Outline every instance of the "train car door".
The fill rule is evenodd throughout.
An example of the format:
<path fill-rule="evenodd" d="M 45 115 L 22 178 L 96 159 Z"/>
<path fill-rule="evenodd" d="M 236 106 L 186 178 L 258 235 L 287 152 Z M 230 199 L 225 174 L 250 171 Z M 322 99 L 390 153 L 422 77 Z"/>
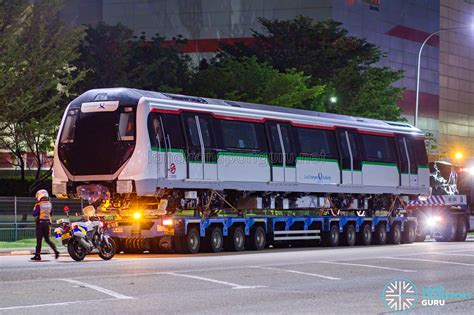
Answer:
<path fill-rule="evenodd" d="M 266 129 L 269 141 L 270 149 L 270 155 L 271 173 L 272 175 L 271 180 L 275 182 L 296 182 L 296 155 L 291 126 L 287 123 L 270 121 L 266 123 Z"/>
<path fill-rule="evenodd" d="M 215 140 L 213 129 L 212 119 L 211 115 L 203 114 L 187 113 L 183 115 L 184 121 L 187 147 L 186 154 L 188 165 L 188 179 L 205 180 L 217 180 L 217 162 Z"/>
<path fill-rule="evenodd" d="M 359 145 L 358 134 L 354 130 L 337 128 L 336 131 L 337 136 L 340 147 L 341 156 L 340 165 L 342 177 L 342 184 L 357 185 L 362 185 L 362 176 L 361 172 L 362 168 L 361 154 L 359 149 Z"/>
<path fill-rule="evenodd" d="M 157 179 L 162 179 L 168 176 L 166 170 L 168 163 L 168 143 L 166 140 L 164 129 L 163 120 L 161 115 L 157 113 L 152 113 L 149 117 L 148 123 L 148 127 L 150 135 L 150 139 L 152 151 L 154 151 L 156 156 L 156 171 Z"/>
<path fill-rule="evenodd" d="M 412 144 L 410 139 L 398 135 L 395 139 L 397 144 L 397 148 L 399 156 L 400 178 L 400 185 L 404 187 L 418 187 L 417 178 L 418 180 L 417 167 L 415 157 Z"/>

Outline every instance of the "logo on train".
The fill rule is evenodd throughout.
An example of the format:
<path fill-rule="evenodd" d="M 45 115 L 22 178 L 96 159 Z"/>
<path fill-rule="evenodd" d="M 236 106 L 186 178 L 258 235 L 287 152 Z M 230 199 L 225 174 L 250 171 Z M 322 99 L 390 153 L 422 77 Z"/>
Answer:
<path fill-rule="evenodd" d="M 169 169 L 169 170 L 171 174 L 175 174 L 176 172 L 176 167 L 175 163 L 171 163 Z"/>

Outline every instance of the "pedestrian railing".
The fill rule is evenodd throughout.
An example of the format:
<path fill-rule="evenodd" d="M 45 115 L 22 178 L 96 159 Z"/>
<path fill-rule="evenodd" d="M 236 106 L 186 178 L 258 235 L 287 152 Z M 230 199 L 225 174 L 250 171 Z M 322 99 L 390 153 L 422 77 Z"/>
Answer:
<path fill-rule="evenodd" d="M 32 211 L 35 203 L 35 198 L 25 197 L 0 197 L 0 241 L 8 242 L 31 238 L 35 238 L 35 221 L 32 215 Z M 72 212 L 76 212 L 80 213 L 83 206 L 83 200 L 67 199 L 58 199 L 52 198 L 53 210 L 53 221 L 52 230 L 56 227 L 55 223 L 57 219 L 65 217 L 63 210 L 65 206 L 68 206 Z"/>

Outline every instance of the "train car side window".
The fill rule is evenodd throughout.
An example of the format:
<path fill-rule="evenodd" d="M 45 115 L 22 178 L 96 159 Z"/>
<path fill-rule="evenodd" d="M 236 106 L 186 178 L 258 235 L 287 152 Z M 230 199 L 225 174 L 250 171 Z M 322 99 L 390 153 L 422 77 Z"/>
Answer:
<path fill-rule="evenodd" d="M 416 174 L 417 170 L 417 163 L 415 155 L 414 145 L 415 141 L 412 139 L 410 139 L 406 138 L 406 142 L 410 161 L 410 171 L 412 174 Z"/>
<path fill-rule="evenodd" d="M 184 116 L 185 126 L 187 134 L 188 141 L 188 145 L 195 147 L 200 147 L 200 140 L 199 131 L 200 129 L 203 142 L 205 148 L 210 148 L 214 146 L 214 141 L 212 128 L 212 122 L 211 118 L 203 117 L 198 115 L 199 129 L 197 125 L 196 114 L 188 114 Z"/>
<path fill-rule="evenodd" d="M 407 151 L 406 153 L 404 138 L 398 137 L 396 139 L 398 150 L 400 162 L 400 171 L 403 173 L 408 173 L 408 164 L 409 164 L 408 160 Z"/>
<path fill-rule="evenodd" d="M 363 134 L 363 141 L 365 152 L 366 157 L 368 161 L 381 162 L 393 163 L 398 160 L 396 156 L 393 138 L 384 136 L 372 135 Z"/>
<path fill-rule="evenodd" d="M 134 141 L 135 139 L 135 113 L 125 112 L 120 114 L 119 124 L 118 129 L 118 140 L 121 141 Z"/>
<path fill-rule="evenodd" d="M 203 141 L 205 147 L 208 148 L 212 146 L 212 138 L 211 134 L 212 130 L 212 124 L 210 119 L 199 117 L 199 121 L 202 135 Z"/>
<path fill-rule="evenodd" d="M 148 127 L 150 142 L 152 147 L 156 147 L 163 148 L 165 147 L 164 139 L 163 130 L 161 122 L 160 115 L 155 113 L 153 113 L 149 115 L 148 122 Z"/>
<path fill-rule="evenodd" d="M 256 130 L 254 123 L 225 120 L 221 120 L 220 124 L 223 140 L 224 147 L 228 149 L 243 149 L 258 150 L 259 148 Z"/>
<path fill-rule="evenodd" d="M 165 133 L 169 139 L 171 148 L 184 148 L 185 144 L 184 143 L 184 138 L 181 123 L 178 115 L 168 114 L 162 114 L 163 122 L 165 126 Z"/>
<path fill-rule="evenodd" d="M 316 129 L 304 128 L 297 128 L 298 139 L 300 144 L 301 153 L 305 155 L 309 155 L 315 157 L 322 157 L 320 158 L 328 157 L 337 158 L 337 153 L 336 142 L 334 132 L 330 131 Z"/>
<path fill-rule="evenodd" d="M 428 165 L 428 159 L 424 140 L 422 139 L 414 139 L 412 141 L 414 145 L 414 152 L 416 157 L 417 165 L 418 166 L 424 166 Z"/>
<path fill-rule="evenodd" d="M 77 111 L 73 110 L 70 110 L 66 118 L 61 136 L 60 141 L 60 143 L 65 144 L 72 143 L 74 142 L 76 125 L 77 117 Z"/>
<path fill-rule="evenodd" d="M 187 116 L 186 119 L 186 123 L 189 139 L 188 139 L 191 145 L 196 147 L 200 146 L 200 142 L 199 137 L 197 124 L 196 120 L 194 116 Z"/>

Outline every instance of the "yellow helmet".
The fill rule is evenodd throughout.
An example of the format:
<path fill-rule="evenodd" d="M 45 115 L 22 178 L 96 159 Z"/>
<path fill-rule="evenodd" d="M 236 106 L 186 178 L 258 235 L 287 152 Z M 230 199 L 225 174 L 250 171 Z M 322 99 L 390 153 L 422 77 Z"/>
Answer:
<path fill-rule="evenodd" d="M 43 198 L 49 198 L 49 194 L 47 190 L 43 189 L 37 191 L 35 196 L 37 200 L 38 201 L 39 201 Z"/>

